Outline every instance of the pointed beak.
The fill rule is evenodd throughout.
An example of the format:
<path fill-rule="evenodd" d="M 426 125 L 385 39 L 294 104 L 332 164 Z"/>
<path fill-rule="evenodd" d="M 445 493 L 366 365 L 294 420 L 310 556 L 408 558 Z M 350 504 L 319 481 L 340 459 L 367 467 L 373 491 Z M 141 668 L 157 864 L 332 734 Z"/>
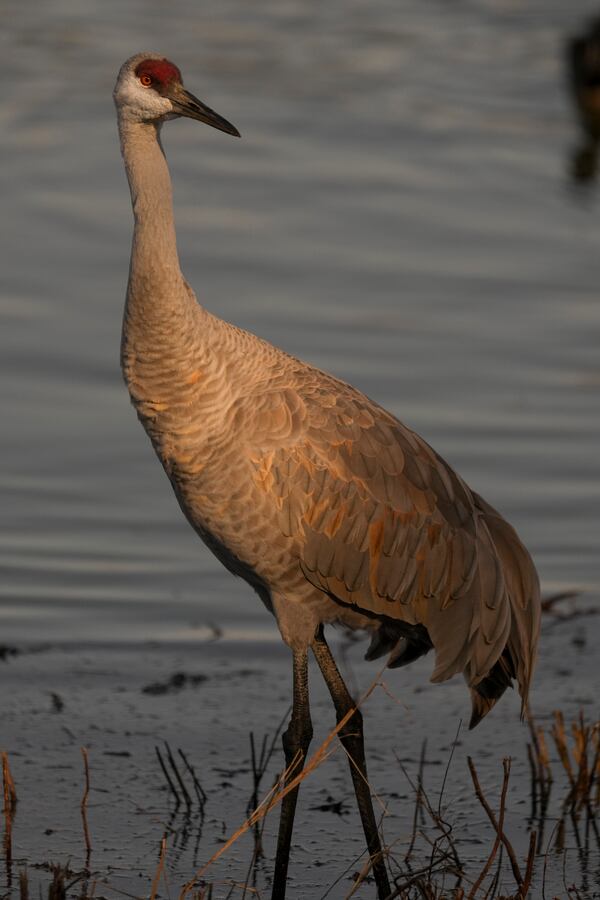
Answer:
<path fill-rule="evenodd" d="M 178 115 L 194 119 L 207 124 L 217 129 L 233 136 L 240 137 L 239 131 L 228 121 L 210 108 L 180 85 L 175 85 L 167 94 L 173 105 L 173 112 Z"/>

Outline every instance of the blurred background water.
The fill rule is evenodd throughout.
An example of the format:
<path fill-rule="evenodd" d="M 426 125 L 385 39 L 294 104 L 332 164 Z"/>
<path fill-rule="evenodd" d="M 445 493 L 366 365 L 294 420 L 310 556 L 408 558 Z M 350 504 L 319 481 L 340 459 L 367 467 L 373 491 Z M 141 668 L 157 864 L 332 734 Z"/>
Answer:
<path fill-rule="evenodd" d="M 240 128 L 241 142 L 190 122 L 174 123 L 164 134 L 173 177 L 182 267 L 200 299 L 212 311 L 357 385 L 423 434 L 469 482 L 514 523 L 535 557 L 545 591 L 577 588 L 595 602 L 600 594 L 600 303 L 600 220 L 596 188 L 570 185 L 567 164 L 577 129 L 565 84 L 564 43 L 598 8 L 597 2 L 548 0 L 328 0 L 263 0 L 259 2 L 118 0 L 3 0 L 0 45 L 3 240 L 0 279 L 1 452 L 0 485 L 0 641 L 195 639 L 214 624 L 232 638 L 274 636 L 274 624 L 248 588 L 225 573 L 188 527 L 128 401 L 118 364 L 121 315 L 127 275 L 132 213 L 119 153 L 111 91 L 121 61 L 141 49 L 155 49 L 178 62 L 188 87 Z"/>

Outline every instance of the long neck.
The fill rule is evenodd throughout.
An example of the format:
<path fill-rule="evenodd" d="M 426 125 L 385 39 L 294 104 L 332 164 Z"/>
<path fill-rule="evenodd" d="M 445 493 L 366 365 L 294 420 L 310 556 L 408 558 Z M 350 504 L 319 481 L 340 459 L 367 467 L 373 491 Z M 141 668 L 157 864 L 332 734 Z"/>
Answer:
<path fill-rule="evenodd" d="M 171 181 L 166 160 L 159 140 L 158 129 L 154 124 L 131 123 L 119 119 L 121 147 L 130 188 L 134 217 L 134 226 L 127 298 L 126 318 L 141 316 L 147 321 L 168 318 L 190 304 L 190 297 L 179 266 L 173 213 Z"/>

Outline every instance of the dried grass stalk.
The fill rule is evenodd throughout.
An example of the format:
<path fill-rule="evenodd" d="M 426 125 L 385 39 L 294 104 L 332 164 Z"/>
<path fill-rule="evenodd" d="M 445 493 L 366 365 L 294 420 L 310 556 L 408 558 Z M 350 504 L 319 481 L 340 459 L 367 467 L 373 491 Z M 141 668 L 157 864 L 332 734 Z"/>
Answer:
<path fill-rule="evenodd" d="M 509 859 L 518 890 L 517 898 L 525 898 L 529 892 L 534 862 L 537 833 L 533 830 L 530 837 L 530 843 L 526 867 L 526 878 L 522 876 L 513 846 L 503 830 L 502 824 L 497 820 L 483 793 L 472 758 L 468 757 L 468 763 L 476 795 L 480 802 L 497 834 L 497 841 L 503 844 Z M 503 761 L 503 781 L 502 794 L 506 794 L 510 775 L 511 759 L 506 757 Z M 504 800 L 501 800 L 501 810 L 503 816 L 504 806 Z M 469 896 L 474 896 L 474 890 Z"/>
<path fill-rule="evenodd" d="M 480 874 L 474 883 L 468 895 L 468 900 L 473 900 L 479 888 L 490 869 L 493 863 L 502 842 L 501 835 L 503 832 L 506 798 L 509 781 L 510 769 L 510 761 L 505 759 L 503 762 L 503 782 L 501 791 L 500 806 L 496 831 L 496 837 L 492 849 L 484 866 Z M 469 765 L 472 777 L 474 774 L 474 768 L 471 758 L 469 757 Z"/>
<path fill-rule="evenodd" d="M 87 807 L 90 788 L 90 778 L 88 752 L 86 747 L 81 747 L 81 751 L 84 763 L 84 770 L 85 780 L 84 791 L 80 806 L 83 826 L 84 838 L 86 849 L 86 854 L 88 863 L 92 848 L 87 817 Z"/>
<path fill-rule="evenodd" d="M 4 841 L 4 852 L 7 866 L 10 866 L 12 859 L 12 831 L 13 817 L 17 802 L 17 795 L 10 769 L 7 752 L 2 752 L 2 759 L 3 791 L 3 808 L 5 824 Z"/>
<path fill-rule="evenodd" d="M 161 847 L 158 864 L 152 882 L 150 894 L 150 900 L 155 900 L 157 893 L 160 880 L 164 867 L 166 855 L 166 836 L 163 836 L 161 843 Z"/>

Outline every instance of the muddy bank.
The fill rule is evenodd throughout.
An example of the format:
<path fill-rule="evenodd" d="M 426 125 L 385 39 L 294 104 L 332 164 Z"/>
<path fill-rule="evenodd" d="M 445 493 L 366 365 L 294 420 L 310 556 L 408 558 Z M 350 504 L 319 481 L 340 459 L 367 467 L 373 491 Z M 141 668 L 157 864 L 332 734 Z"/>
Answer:
<path fill-rule="evenodd" d="M 0 748 L 7 751 L 19 798 L 12 824 L 12 866 L 3 861 L 0 897 L 18 897 L 18 873 L 26 866 L 31 889 L 46 891 L 49 863 L 61 863 L 77 874 L 88 868 L 87 889 L 95 882 L 96 896 L 122 890 L 137 896 L 148 895 L 159 859 L 161 840 L 166 835 L 165 872 L 173 896 L 245 820 L 254 789 L 250 736 L 253 731 L 256 759 L 265 734 L 269 744 L 289 709 L 291 676 L 289 654 L 277 641 L 232 641 L 225 639 L 174 644 L 21 645 L 1 661 L 2 705 Z M 444 822 L 451 826 L 454 849 L 471 881 L 481 871 L 495 835 L 474 792 L 465 758 L 473 757 L 483 790 L 492 807 L 498 810 L 503 756 L 513 757 L 504 827 L 524 868 L 531 825 L 540 833 L 532 896 L 564 896 L 572 884 L 586 897 L 598 896 L 600 856 L 594 830 L 567 820 L 557 842 L 557 823 L 569 784 L 550 742 L 554 780 L 544 821 L 532 820 L 531 776 L 527 757 L 528 729 L 519 722 L 517 696 L 510 694 L 475 732 L 467 732 L 468 697 L 460 678 L 440 687 L 428 684 L 428 658 L 401 672 L 386 672 L 364 707 L 371 784 L 386 812 L 382 827 L 394 860 L 394 875 L 410 871 L 403 860 L 413 841 L 410 863 L 414 872 L 431 860 L 430 840 L 440 837 L 427 814 L 420 814 L 414 834 L 415 784 L 424 752 L 423 783 L 433 806 L 439 806 Z M 303 783 L 290 872 L 290 897 L 346 897 L 352 886 L 352 875 L 364 866 L 363 845 L 345 759 L 338 750 Z M 582 711 L 589 721 L 597 715 L 597 679 L 594 649 L 598 642 L 598 616 L 561 621 L 545 619 L 541 658 L 532 703 L 537 721 L 548 733 L 552 710 L 561 708 L 568 723 Z M 227 897 L 230 883 L 247 881 L 268 897 L 278 813 L 273 810 L 266 819 L 262 841 L 264 855 L 251 867 L 255 844 L 252 832 L 243 836 L 205 873 L 217 897 Z M 377 675 L 377 669 L 361 660 L 363 647 L 338 635 L 332 643 L 354 689 L 364 691 Z M 333 723 L 333 711 L 317 671 L 310 671 L 316 749 Z M 92 849 L 87 859 L 80 806 L 85 786 L 81 746 L 89 751 L 90 787 L 87 816 Z M 282 767 L 279 739 L 257 792 L 263 797 Z M 191 797 L 189 806 L 167 762 L 167 742 Z M 179 806 L 160 766 L 155 747 L 159 748 L 180 796 Z M 514 879 L 505 854 L 501 882 L 504 891 L 514 890 Z M 365 883 L 355 895 L 369 898 L 374 890 Z M 203 802 L 178 749 L 196 775 Z M 72 895 L 81 895 L 82 880 L 72 886 Z M 167 895 L 162 880 L 158 892 Z"/>

